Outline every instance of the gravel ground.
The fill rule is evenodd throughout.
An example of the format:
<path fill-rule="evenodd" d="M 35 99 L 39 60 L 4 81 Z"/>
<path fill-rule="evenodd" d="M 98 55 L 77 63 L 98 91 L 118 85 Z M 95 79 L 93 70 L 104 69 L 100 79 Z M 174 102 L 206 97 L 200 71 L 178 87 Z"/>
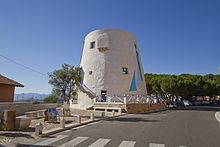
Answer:
<path fill-rule="evenodd" d="M 36 138 L 33 134 L 34 129 L 32 128 L 30 128 L 28 129 L 16 131 L 0 131 L 0 146 L 3 145 L 8 146 L 10 146 L 5 144 L 16 142 L 22 142 L 28 139 L 34 139 Z"/>

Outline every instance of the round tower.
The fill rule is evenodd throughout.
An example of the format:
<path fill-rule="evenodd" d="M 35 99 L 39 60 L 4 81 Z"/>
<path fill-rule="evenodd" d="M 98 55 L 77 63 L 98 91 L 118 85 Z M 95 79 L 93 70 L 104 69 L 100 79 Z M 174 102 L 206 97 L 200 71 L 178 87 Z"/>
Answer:
<path fill-rule="evenodd" d="M 140 57 L 140 53 L 135 38 L 131 33 L 123 31 L 117 30 L 110 30 L 96 30 L 88 34 L 85 38 L 83 50 L 81 60 L 80 67 L 82 67 L 82 81 L 85 86 L 97 95 L 106 95 L 111 96 L 115 95 L 118 96 L 122 96 L 125 94 L 132 94 L 145 95 L 147 94 L 144 76 L 144 73 Z"/>

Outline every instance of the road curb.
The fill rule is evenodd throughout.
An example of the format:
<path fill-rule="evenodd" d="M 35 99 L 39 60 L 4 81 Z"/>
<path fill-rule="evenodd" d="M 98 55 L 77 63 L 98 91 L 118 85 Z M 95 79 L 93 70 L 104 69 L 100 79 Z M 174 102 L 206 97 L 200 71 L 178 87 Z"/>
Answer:
<path fill-rule="evenodd" d="M 128 115 L 126 114 L 122 114 L 120 115 L 114 116 L 103 118 L 97 119 L 92 121 L 92 120 L 85 121 L 80 124 L 74 124 L 66 125 L 66 127 L 64 128 L 57 128 L 44 132 L 40 135 L 37 137 L 46 137 L 54 134 L 59 133 L 63 131 L 64 131 L 74 128 L 81 126 L 82 126 L 96 122 L 103 120 L 108 120 L 123 116 Z"/>
<path fill-rule="evenodd" d="M 220 122 L 220 111 L 219 111 L 215 113 L 215 117 L 218 122 Z"/>

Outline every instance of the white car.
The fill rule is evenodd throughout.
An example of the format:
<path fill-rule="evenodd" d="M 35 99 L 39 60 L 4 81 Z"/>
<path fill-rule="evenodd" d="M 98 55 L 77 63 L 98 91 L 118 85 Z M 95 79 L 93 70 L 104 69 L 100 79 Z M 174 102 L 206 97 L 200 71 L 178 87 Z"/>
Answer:
<path fill-rule="evenodd" d="M 192 105 L 190 104 L 192 103 L 187 100 L 183 100 L 183 103 L 185 107 Z"/>

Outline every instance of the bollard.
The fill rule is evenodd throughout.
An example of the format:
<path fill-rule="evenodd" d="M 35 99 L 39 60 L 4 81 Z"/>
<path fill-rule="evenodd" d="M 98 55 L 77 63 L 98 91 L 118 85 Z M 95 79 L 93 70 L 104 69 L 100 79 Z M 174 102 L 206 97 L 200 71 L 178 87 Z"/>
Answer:
<path fill-rule="evenodd" d="M 122 113 L 122 109 L 119 109 L 118 111 L 118 115 L 121 115 Z"/>
<path fill-rule="evenodd" d="M 92 112 L 90 115 L 90 120 L 93 121 L 94 121 L 94 114 Z"/>
<path fill-rule="evenodd" d="M 60 126 L 61 128 L 65 128 L 65 119 L 62 117 L 61 116 L 60 122 Z"/>
<path fill-rule="evenodd" d="M 81 124 L 81 116 L 78 116 L 78 123 Z"/>
<path fill-rule="evenodd" d="M 127 97 L 125 93 L 124 96 L 124 104 L 127 104 Z"/>
<path fill-rule="evenodd" d="M 40 123 L 38 123 L 36 124 L 35 135 L 39 136 L 41 133 L 42 135 L 43 125 Z"/>
<path fill-rule="evenodd" d="M 105 112 L 102 112 L 101 115 L 101 117 L 105 117 Z"/>
<path fill-rule="evenodd" d="M 1 122 L 0 127 L 1 125 L 2 130 L 9 131 L 14 131 L 15 129 L 16 112 L 15 110 L 4 110 L 2 114 Z"/>
<path fill-rule="evenodd" d="M 112 110 L 112 116 L 115 116 L 115 110 Z"/>

